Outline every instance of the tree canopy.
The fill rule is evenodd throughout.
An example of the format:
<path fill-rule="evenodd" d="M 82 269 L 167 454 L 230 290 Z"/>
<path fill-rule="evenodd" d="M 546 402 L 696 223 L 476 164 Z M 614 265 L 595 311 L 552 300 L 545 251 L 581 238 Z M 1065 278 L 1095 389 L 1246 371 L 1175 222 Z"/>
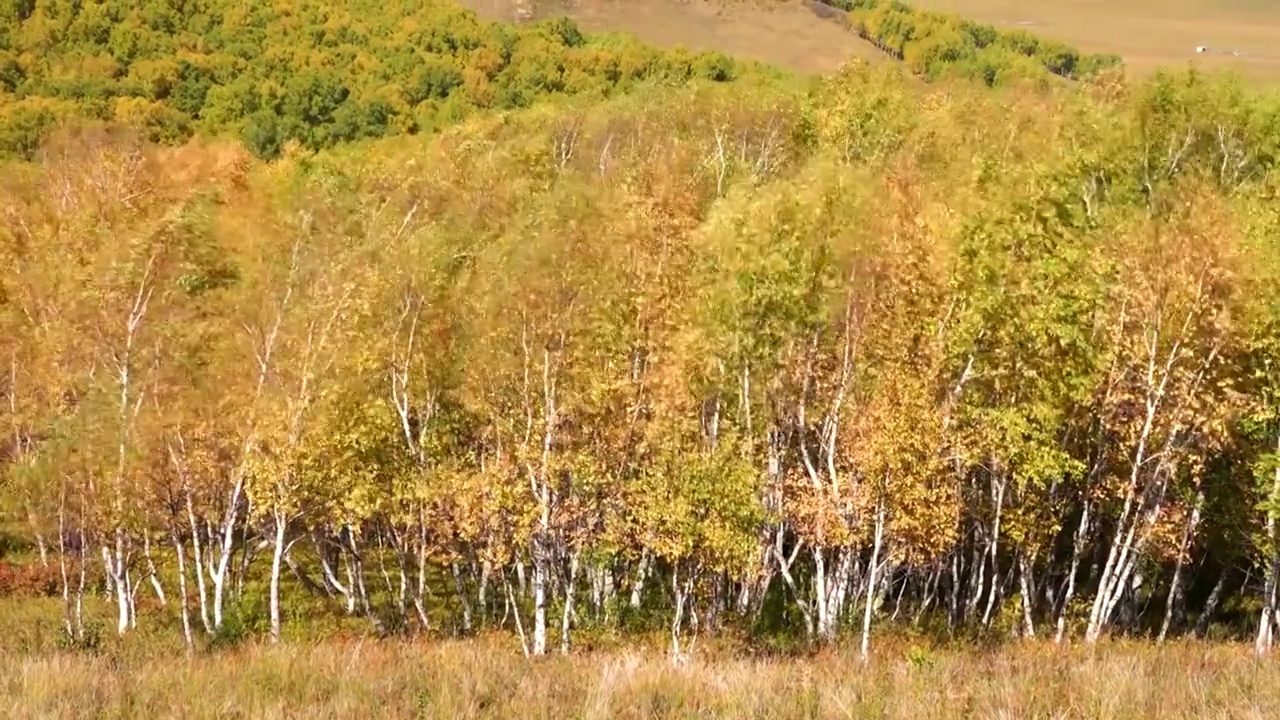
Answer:
<path fill-rule="evenodd" d="M 609 95 L 646 81 L 733 80 L 743 65 L 717 53 L 661 52 L 622 36 L 584 36 L 570 19 L 556 18 L 529 27 L 487 22 L 447 0 L 374 2 L 294 0 L 247 5 L 223 0 L 129 2 L 115 1 L 14 0 L 0 9 L 0 154 L 29 158 L 45 134 L 63 118 L 105 120 L 139 129 L 151 142 L 180 143 L 196 132 L 239 137 L 258 157 L 273 158 L 291 141 L 313 150 L 345 141 L 434 130 L 479 111 L 520 109 L 550 95 Z"/>

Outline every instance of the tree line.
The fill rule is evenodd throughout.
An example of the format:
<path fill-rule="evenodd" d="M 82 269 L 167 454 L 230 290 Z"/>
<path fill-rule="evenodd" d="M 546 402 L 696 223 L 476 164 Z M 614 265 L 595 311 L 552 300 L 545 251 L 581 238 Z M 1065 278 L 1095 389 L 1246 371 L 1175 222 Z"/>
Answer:
<path fill-rule="evenodd" d="M 853 634 L 867 653 L 874 627 L 915 627 L 942 635 L 1001 634 L 1095 641 L 1111 633 L 1158 637 L 1225 631 L 1270 649 L 1276 626 L 1280 450 L 1280 223 L 1278 98 L 1186 72 L 1129 85 L 1114 79 L 1041 91 L 914 83 L 899 69 L 856 64 L 809 90 L 771 81 L 647 90 L 602 102 L 582 100 L 472 119 L 432 137 L 399 138 L 261 163 L 236 145 L 158 146 L 120 129 L 65 130 L 45 143 L 38 163 L 9 165 L 0 177 L 0 372 L 4 510 L 48 566 L 69 642 L 87 643 L 86 598 L 109 597 L 122 636 L 152 616 L 179 618 L 188 646 L 215 640 L 246 624 L 275 640 L 332 614 L 367 619 L 385 632 L 459 632 L 505 627 L 531 655 L 569 648 L 579 629 L 664 627 L 677 656 L 699 635 L 727 632 L 828 642 Z"/>
<path fill-rule="evenodd" d="M 1042 80 L 1051 75 L 1071 80 L 1081 80 L 1121 66 L 1123 60 L 1118 55 L 1084 53 L 1059 41 L 1043 39 L 1024 30 L 1004 30 L 955 15 L 917 9 L 899 0 L 821 0 L 826 4 L 847 11 L 852 30 L 887 54 L 908 64 L 915 73 L 933 80 L 945 77 L 961 77 L 983 81 L 989 86 L 1029 80 Z"/>

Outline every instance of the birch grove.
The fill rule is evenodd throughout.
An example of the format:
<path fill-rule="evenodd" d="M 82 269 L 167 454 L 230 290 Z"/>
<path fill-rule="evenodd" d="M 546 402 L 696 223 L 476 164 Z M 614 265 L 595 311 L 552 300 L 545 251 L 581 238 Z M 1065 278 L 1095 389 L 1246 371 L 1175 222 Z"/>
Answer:
<path fill-rule="evenodd" d="M 852 65 L 810 94 L 762 81 L 747 92 L 705 85 L 475 119 L 445 133 L 260 163 L 235 146 L 203 143 L 164 149 L 125 134 L 87 129 L 51 139 L 36 163 L 13 165 L 0 186 L 0 339 L 5 521 L 29 535 L 56 582 L 68 641 L 85 643 L 87 618 L 109 600 L 113 631 L 127 637 L 145 623 L 169 624 L 190 648 L 254 632 L 280 642 L 334 621 L 382 634 L 509 632 L 526 654 L 568 653 L 591 632 L 661 632 L 677 661 L 697 652 L 699 638 L 725 632 L 796 637 L 818 645 L 852 637 L 869 659 L 878 633 L 899 629 L 1094 642 L 1108 636 L 1175 637 L 1228 629 L 1272 649 L 1280 600 L 1280 373 L 1280 231 L 1273 103 L 1190 76 L 1001 95 L 915 86 L 895 71 Z"/>

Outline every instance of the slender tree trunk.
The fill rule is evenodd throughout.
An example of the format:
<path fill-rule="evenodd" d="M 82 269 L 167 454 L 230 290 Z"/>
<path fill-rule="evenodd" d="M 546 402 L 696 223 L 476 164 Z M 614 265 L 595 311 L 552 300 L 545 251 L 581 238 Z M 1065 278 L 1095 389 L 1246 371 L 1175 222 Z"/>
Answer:
<path fill-rule="evenodd" d="M 237 479 L 230 492 L 229 502 L 221 526 L 221 540 L 216 570 L 211 570 L 211 579 L 213 583 L 213 629 L 221 628 L 224 618 L 223 610 L 227 579 L 234 548 L 234 536 L 243 486 L 242 480 Z M 249 553 L 246 547 L 245 554 Z"/>
<path fill-rule="evenodd" d="M 1269 506 L 1266 510 L 1266 526 L 1267 548 L 1269 555 L 1264 578 L 1263 600 L 1258 629 L 1255 641 L 1255 653 L 1259 656 L 1267 654 L 1272 647 L 1276 622 L 1277 586 L 1280 581 L 1280 546 L 1277 529 L 1277 511 Z M 1273 472 L 1270 504 L 1280 502 L 1280 463 Z M 1276 453 L 1280 456 L 1280 431 L 1277 435 Z"/>
<path fill-rule="evenodd" d="M 274 545 L 270 581 L 270 596 L 269 603 L 270 625 L 270 643 L 279 643 L 281 638 L 280 585 L 281 567 L 285 550 L 286 521 L 281 512 L 277 512 L 275 522 Z"/>
<path fill-rule="evenodd" d="M 651 556 L 648 549 L 642 549 L 640 557 L 637 566 L 635 576 L 632 583 L 629 602 L 630 606 L 633 610 L 639 610 L 642 601 L 644 584 L 648 574 L 651 560 Z"/>
<path fill-rule="evenodd" d="M 683 664 L 684 658 L 681 650 L 680 633 L 684 618 L 685 606 L 691 586 L 691 576 L 682 586 L 679 573 L 679 562 L 672 566 L 672 584 L 674 604 L 673 617 L 671 628 L 671 642 L 672 662 L 676 664 Z"/>
<path fill-rule="evenodd" d="M 68 640 L 74 640 L 78 637 L 73 624 L 73 615 L 71 599 L 70 581 L 66 557 L 67 553 L 66 540 L 67 536 L 65 510 L 66 502 L 65 479 L 64 477 L 60 494 L 57 520 L 58 524 L 58 558 L 61 578 L 64 622 L 64 626 Z"/>
<path fill-rule="evenodd" d="M 473 618 L 473 611 L 469 596 L 465 588 L 458 562 L 455 560 L 450 562 L 450 567 L 456 595 L 461 605 L 462 613 L 462 627 L 464 634 L 470 634 L 472 630 Z"/>
<path fill-rule="evenodd" d="M 418 513 L 417 579 L 416 591 L 414 595 L 415 608 L 424 630 L 430 627 L 425 609 L 426 581 L 426 553 L 427 543 L 425 511 L 420 503 Z"/>
<path fill-rule="evenodd" d="M 313 544 L 320 564 L 321 576 L 326 586 L 342 596 L 345 613 L 349 615 L 354 615 L 356 610 L 356 596 L 354 588 L 353 573 L 350 560 L 342 558 L 346 551 L 344 547 L 338 550 L 338 558 L 343 559 L 347 575 L 347 584 L 340 581 L 333 569 L 333 565 L 330 561 L 330 554 L 327 548 L 318 539 L 313 536 Z"/>
<path fill-rule="evenodd" d="M 1202 638 L 1207 634 L 1209 626 L 1224 593 L 1230 570 L 1224 569 L 1219 575 L 1219 577 L 1206 601 L 1204 606 L 1195 624 L 1194 631 L 1195 636 Z M 1273 621 L 1275 616 L 1273 611 L 1272 615 Z"/>
<path fill-rule="evenodd" d="M 923 618 L 929 611 L 936 599 L 944 570 L 940 563 L 927 577 L 923 591 L 921 603 L 917 609 L 912 621 L 913 627 L 919 627 Z"/>
<path fill-rule="evenodd" d="M 571 620 L 573 615 L 574 597 L 579 561 L 579 552 L 569 551 L 569 572 L 564 587 L 564 606 L 562 618 L 561 637 L 561 652 L 565 655 L 569 654 L 570 648 L 570 642 Z"/>
<path fill-rule="evenodd" d="M 480 568 L 479 577 L 477 585 L 477 602 L 479 618 L 479 625 L 484 626 L 489 616 L 489 588 L 491 580 L 492 566 L 487 559 L 480 562 Z"/>
<path fill-rule="evenodd" d="M 85 547 L 87 539 L 82 530 L 80 540 L 79 565 L 78 582 L 74 598 L 74 616 L 75 638 L 77 642 L 84 642 L 84 625 L 83 602 L 86 584 L 87 560 Z M 84 517 L 82 508 L 82 518 Z"/>
<path fill-rule="evenodd" d="M 129 613 L 129 621 L 130 629 L 136 629 L 137 625 L 137 618 L 136 599 L 141 586 L 132 580 L 131 570 L 126 570 L 126 574 L 130 576 L 127 585 L 131 589 L 128 597 Z"/>
<path fill-rule="evenodd" d="M 991 569 L 990 575 L 992 580 L 983 615 L 982 622 L 984 628 L 989 628 L 997 595 L 999 571 L 999 561 L 998 552 L 1002 518 L 1002 513 L 1007 481 L 1003 475 L 993 480 L 995 484 L 993 491 L 995 506 L 995 515 L 988 553 Z"/>
<path fill-rule="evenodd" d="M 948 597 L 948 627 L 953 629 L 960 621 L 961 604 L 960 599 L 962 571 L 961 566 L 963 554 L 962 548 L 958 547 L 951 552 L 950 572 L 951 579 Z"/>
<path fill-rule="evenodd" d="M 190 619 L 188 590 L 186 576 L 186 565 L 184 544 L 176 532 L 172 532 L 170 537 L 176 553 L 178 568 L 178 580 L 180 611 L 184 643 L 189 655 L 195 646 Z"/>
<path fill-rule="evenodd" d="M 366 617 L 372 616 L 372 606 L 365 580 L 365 569 L 363 561 L 363 555 L 357 543 L 357 535 L 349 527 L 345 527 L 341 536 L 345 539 L 349 558 L 351 562 L 351 583 L 361 610 Z"/>
<path fill-rule="evenodd" d="M 126 557 L 126 542 L 123 529 L 117 528 L 115 532 L 115 549 L 110 561 L 112 581 L 115 586 L 115 596 L 117 601 L 118 617 L 118 634 L 123 636 L 131 626 L 131 599 L 132 591 L 128 570 L 128 561 Z"/>
<path fill-rule="evenodd" d="M 816 634 L 821 642 L 830 642 L 833 638 L 834 633 L 828 618 L 828 604 L 827 599 L 828 593 L 826 571 L 826 549 L 823 545 L 821 537 L 815 539 L 811 553 L 814 563 L 813 587 L 814 595 L 814 610 L 816 614 Z M 815 633 L 812 624 L 808 627 L 810 636 Z"/>
<path fill-rule="evenodd" d="M 1183 580 L 1183 572 L 1187 556 L 1199 522 L 1204 498 L 1203 491 L 1198 491 L 1194 501 L 1194 506 L 1183 533 L 1166 603 L 1165 612 L 1157 642 L 1164 642 L 1171 626 L 1175 610 L 1180 603 Z"/>
<path fill-rule="evenodd" d="M 1035 634 L 1033 615 L 1034 589 L 1034 583 L 1032 577 L 1032 565 L 1027 559 L 1024 552 L 1019 551 L 1020 592 L 1023 615 L 1023 625 L 1025 629 L 1025 637 L 1034 638 Z"/>
<path fill-rule="evenodd" d="M 181 449 L 185 456 L 185 444 L 179 433 L 177 449 L 170 443 L 168 447 L 169 457 L 182 482 L 185 509 L 188 523 L 191 532 L 193 551 L 193 565 L 197 588 L 201 622 L 206 633 L 211 633 L 213 629 L 210 619 L 203 561 L 204 551 L 201 540 L 201 532 L 195 513 L 190 480 L 184 460 L 179 457 L 178 450 Z"/>
<path fill-rule="evenodd" d="M 885 517 L 883 501 L 877 509 L 873 549 L 869 567 L 860 650 L 861 659 L 865 663 L 869 658 L 870 636 L 877 582 L 877 574 L 879 561 L 883 544 Z"/>
<path fill-rule="evenodd" d="M 1090 518 L 1090 505 L 1087 499 L 1084 503 L 1081 518 L 1074 537 L 1071 560 L 1067 576 L 1064 594 L 1058 608 L 1056 623 L 1055 642 L 1060 644 L 1065 634 L 1066 622 L 1066 617 L 1073 599 L 1076 586 L 1076 579 L 1084 546 L 1088 533 Z"/>
<path fill-rule="evenodd" d="M 146 561 L 149 580 L 151 585 L 159 600 L 162 607 L 167 607 L 167 599 L 160 581 L 158 573 L 151 554 L 149 533 L 144 533 L 144 557 Z"/>
<path fill-rule="evenodd" d="M 983 591 L 985 587 L 986 554 L 985 549 L 990 545 L 983 544 L 977 536 L 981 533 L 975 529 L 975 536 L 971 553 L 970 570 L 970 579 L 964 619 L 966 623 L 972 622 L 976 617 L 979 604 L 983 596 Z"/>
<path fill-rule="evenodd" d="M 780 573 L 786 586 L 790 589 L 800 612 L 805 623 L 807 637 L 813 637 L 815 630 L 813 611 L 800 592 L 799 587 L 790 570 L 803 544 L 798 538 L 790 557 L 784 556 L 781 549 L 782 537 L 780 532 L 773 548 L 775 554 Z"/>
<path fill-rule="evenodd" d="M 48 544 L 44 534 L 37 529 L 34 533 L 37 547 L 39 560 L 42 568 L 48 568 L 49 564 L 48 555 Z"/>
<path fill-rule="evenodd" d="M 514 622 L 521 645 L 524 657 L 526 658 L 530 657 L 530 648 L 526 636 L 521 618 L 521 612 L 512 591 L 511 585 L 504 570 L 503 575 L 503 582 L 506 593 L 508 605 L 511 609 L 514 618 Z"/>
<path fill-rule="evenodd" d="M 535 543 L 533 584 L 534 606 L 534 619 L 532 653 L 536 656 L 543 656 L 546 651 L 546 628 L 547 562 L 544 556 L 543 539 L 539 538 Z"/>

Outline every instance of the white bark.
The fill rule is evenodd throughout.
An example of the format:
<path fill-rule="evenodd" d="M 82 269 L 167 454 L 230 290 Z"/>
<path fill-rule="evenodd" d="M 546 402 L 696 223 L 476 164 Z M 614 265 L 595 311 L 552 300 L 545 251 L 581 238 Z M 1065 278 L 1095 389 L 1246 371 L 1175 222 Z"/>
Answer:
<path fill-rule="evenodd" d="M 159 574 L 156 569 L 150 550 L 150 539 L 149 534 L 144 534 L 144 557 L 147 564 L 147 570 L 150 583 L 162 607 L 167 607 L 167 599 L 164 591 L 159 579 Z"/>
<path fill-rule="evenodd" d="M 995 514 L 989 546 L 988 554 L 991 570 L 990 574 L 991 582 L 983 615 L 982 623 L 985 628 L 989 628 L 996 599 L 999 584 L 997 580 L 999 576 L 998 553 L 1003 507 L 1007 482 L 1003 474 L 993 478 L 992 494 L 995 505 Z"/>
<path fill-rule="evenodd" d="M 881 552 L 883 545 L 885 522 L 885 512 L 883 502 L 878 506 L 876 518 L 873 550 L 869 566 L 860 651 L 861 661 L 866 662 L 869 658 L 870 636 L 871 627 L 874 610 L 874 602 L 877 590 L 877 575 Z"/>
<path fill-rule="evenodd" d="M 210 579 L 213 584 L 213 626 L 215 630 L 222 627 L 224 617 L 223 611 L 229 567 L 234 547 L 234 536 L 243 490 L 243 479 L 237 479 L 229 492 L 229 501 L 220 528 L 221 542 L 215 546 L 218 550 L 216 565 L 210 567 Z"/>
<path fill-rule="evenodd" d="M 1086 499 L 1083 506 L 1082 515 L 1074 537 L 1072 553 L 1064 594 L 1058 609 L 1056 624 L 1055 643 L 1061 643 L 1065 634 L 1066 622 L 1066 616 L 1069 611 L 1074 595 L 1080 560 L 1088 533 L 1090 520 L 1090 502 Z"/>
<path fill-rule="evenodd" d="M 530 655 L 530 648 L 526 636 L 521 618 L 521 612 L 512 591 L 511 585 L 504 570 L 503 575 L 503 582 L 506 593 L 507 601 L 514 617 L 514 622 L 521 645 L 523 654 L 527 659 Z"/>
<path fill-rule="evenodd" d="M 281 640 L 280 587 L 281 566 L 285 550 L 286 521 L 282 513 L 276 512 L 275 527 L 270 583 L 269 613 L 270 617 L 270 642 L 277 643 Z"/>
<path fill-rule="evenodd" d="M 211 633 L 213 629 L 210 619 L 206 586 L 204 574 L 203 557 L 204 552 L 201 541 L 201 530 L 196 517 L 189 474 L 184 460 L 185 454 L 185 442 L 180 432 L 177 436 L 177 448 L 170 442 L 168 449 L 170 461 L 178 475 L 182 486 L 187 521 L 191 532 L 193 556 L 193 568 L 196 582 L 201 621 L 206 633 Z"/>
<path fill-rule="evenodd" d="M 651 561 L 651 554 L 647 549 L 643 549 L 640 556 L 633 581 L 631 586 L 629 604 L 632 609 L 639 609 L 642 601 L 644 584 L 648 574 Z"/>
<path fill-rule="evenodd" d="M 679 563 L 672 568 L 672 586 L 674 603 L 673 618 L 671 628 L 671 659 L 674 664 L 683 664 L 687 659 L 682 650 L 680 639 L 682 626 L 684 621 L 685 610 L 692 588 L 693 572 L 689 573 L 682 585 L 679 573 Z"/>
<path fill-rule="evenodd" d="M 578 570 L 579 558 L 579 552 L 569 551 L 569 573 L 564 586 L 564 605 L 562 617 L 561 638 L 561 653 L 565 655 L 569 654 L 570 648 L 570 637 L 571 625 L 574 609 L 574 595 Z"/>
<path fill-rule="evenodd" d="M 1255 639 L 1255 654 L 1261 656 L 1270 652 L 1274 639 L 1276 622 L 1277 586 L 1280 580 L 1280 538 L 1277 529 L 1277 513 L 1268 506 L 1265 526 L 1269 556 L 1264 579 L 1263 600 L 1258 629 Z M 1280 502 L 1280 464 L 1276 465 L 1273 474 L 1270 503 Z M 1280 456 L 1280 433 L 1277 433 L 1276 453 Z"/>
<path fill-rule="evenodd" d="M 1168 393 L 1179 359 L 1186 355 L 1184 343 L 1194 320 L 1201 313 L 1203 298 L 1203 278 L 1195 301 L 1189 309 L 1164 358 L 1160 357 L 1161 328 L 1159 319 L 1146 330 L 1145 414 L 1130 460 L 1130 472 L 1123 504 L 1091 611 L 1086 636 L 1086 642 L 1096 642 L 1108 626 L 1117 604 L 1126 590 L 1150 531 L 1162 513 L 1164 500 L 1172 470 L 1171 465 L 1182 428 L 1176 417 L 1179 407 L 1168 408 Z M 1208 368 L 1217 356 L 1219 348 L 1215 345 L 1202 357 L 1199 370 L 1183 390 L 1187 395 L 1198 392 Z M 1156 419 L 1171 414 L 1175 416 L 1158 429 Z M 1161 445 L 1157 451 L 1153 446 L 1154 442 Z"/>
<path fill-rule="evenodd" d="M 1023 624 L 1025 636 L 1029 638 L 1035 638 L 1035 633 L 1032 606 L 1034 590 L 1031 576 L 1032 568 L 1024 553 L 1020 552 L 1019 557 L 1020 588 L 1021 602 L 1023 614 Z"/>
<path fill-rule="evenodd" d="M 1192 512 L 1185 526 L 1166 603 L 1164 616 L 1158 636 L 1157 642 L 1163 642 L 1166 638 L 1171 626 L 1174 613 L 1179 601 L 1182 590 L 1182 581 L 1185 562 L 1200 519 L 1204 496 L 1202 490 L 1197 492 Z"/>
<path fill-rule="evenodd" d="M 180 614 L 185 648 L 190 653 L 194 646 L 194 641 L 190 619 L 188 589 L 186 577 L 187 572 L 185 556 L 185 546 L 175 531 L 170 536 L 176 553 L 178 568 L 178 581 Z"/>
<path fill-rule="evenodd" d="M 473 611 L 469 596 L 466 590 L 459 566 L 456 560 L 450 562 L 450 567 L 456 595 L 461 605 L 463 615 L 462 622 L 462 628 L 464 633 L 468 634 L 472 631 L 473 619 Z"/>
<path fill-rule="evenodd" d="M 546 624 L 547 564 L 542 549 L 535 546 L 533 585 L 534 605 L 534 619 L 532 653 L 536 656 L 544 655 L 546 651 Z"/>
<path fill-rule="evenodd" d="M 124 635 L 132 625 L 132 607 L 131 600 L 132 594 L 131 579 L 128 572 L 129 558 L 123 528 L 117 528 L 115 534 L 115 545 L 113 553 L 109 556 L 109 572 L 114 588 L 114 595 L 117 602 L 117 630 L 119 635 Z"/>

